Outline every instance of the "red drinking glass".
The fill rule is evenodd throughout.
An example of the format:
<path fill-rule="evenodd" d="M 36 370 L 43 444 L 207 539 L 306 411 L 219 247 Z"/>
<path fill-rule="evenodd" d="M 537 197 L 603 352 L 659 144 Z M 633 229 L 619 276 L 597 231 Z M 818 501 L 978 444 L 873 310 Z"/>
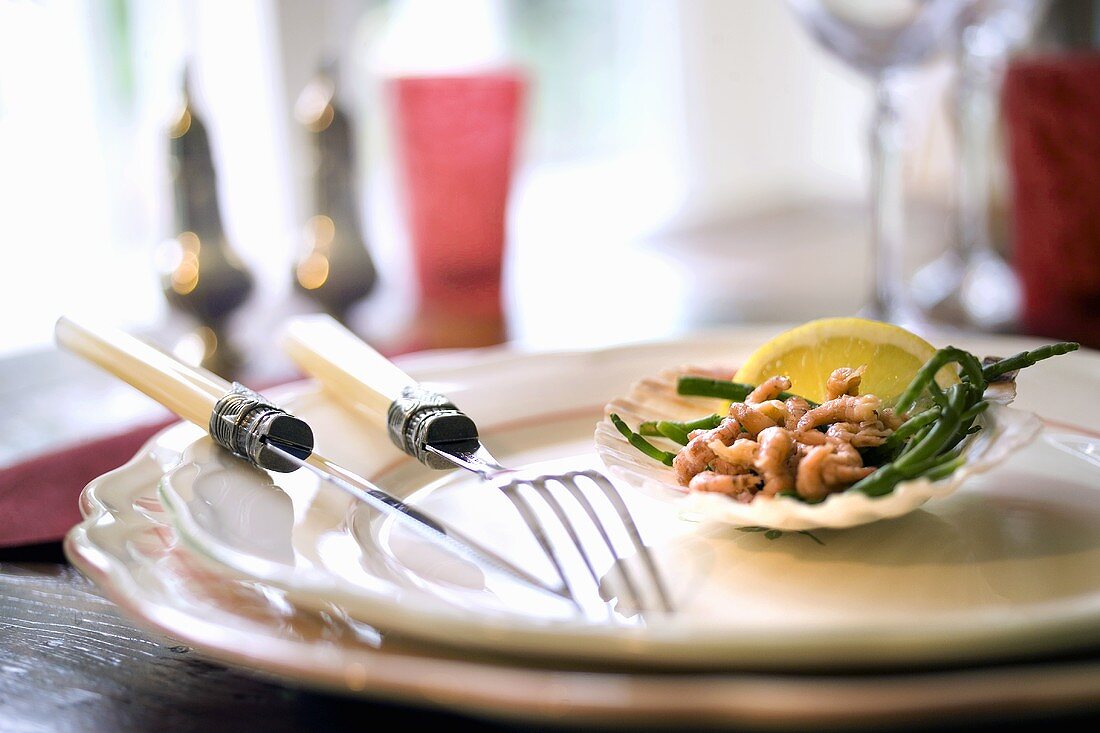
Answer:
<path fill-rule="evenodd" d="M 501 300 L 502 265 L 505 247 L 505 220 L 526 85 L 523 75 L 515 71 L 467 75 L 397 77 L 389 81 L 400 182 L 417 283 L 421 318 L 445 326 L 443 330 L 464 329 L 467 334 L 451 334 L 453 343 L 435 343 L 427 345 L 469 345 L 503 339 L 503 318 Z M 486 327 L 499 330 L 497 339 L 485 334 Z"/>
<path fill-rule="evenodd" d="M 1100 54 L 1076 54 L 1072 55 L 1025 58 L 1012 63 L 1005 78 L 1003 100 L 1013 178 L 1014 264 L 1022 284 L 1024 297 L 1023 326 L 1029 333 L 1078 341 L 1100 348 Z"/>

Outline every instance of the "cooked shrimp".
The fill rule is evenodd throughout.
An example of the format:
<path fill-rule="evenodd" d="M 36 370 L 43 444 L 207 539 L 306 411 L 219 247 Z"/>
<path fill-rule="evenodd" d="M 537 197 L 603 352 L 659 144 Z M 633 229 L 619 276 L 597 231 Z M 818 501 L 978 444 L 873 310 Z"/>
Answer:
<path fill-rule="evenodd" d="M 829 490 L 823 474 L 827 459 L 835 451 L 831 443 L 810 448 L 799 464 L 795 483 L 797 493 L 804 498 L 810 500 L 818 500 L 824 498 Z"/>
<path fill-rule="evenodd" d="M 727 475 L 736 475 L 752 473 L 752 467 L 743 464 L 730 462 L 719 457 L 715 457 L 710 464 L 709 469 L 716 473 Z"/>
<path fill-rule="evenodd" d="M 857 396 L 863 373 L 866 369 L 866 364 L 854 369 L 844 367 L 838 368 L 831 373 L 826 383 L 827 401 L 844 395 Z"/>
<path fill-rule="evenodd" d="M 744 438 L 739 438 L 730 445 L 725 445 L 719 440 L 712 441 L 709 446 L 716 456 L 714 461 L 715 469 L 720 473 L 733 473 L 745 471 L 728 471 L 717 468 L 717 462 L 721 461 L 731 465 L 743 467 L 747 469 L 752 468 L 755 464 L 760 446 L 756 441 Z"/>
<path fill-rule="evenodd" d="M 844 443 L 834 443 L 834 453 L 825 459 L 822 473 L 822 477 L 831 490 L 843 488 L 873 472 L 875 468 L 862 466 L 862 458 L 854 444 Z"/>
<path fill-rule="evenodd" d="M 825 434 L 815 430 L 810 430 L 799 433 L 794 433 L 794 439 L 797 443 L 809 446 L 814 446 L 823 445 L 827 442 L 827 438 Z"/>
<path fill-rule="evenodd" d="M 826 460 L 822 470 L 822 477 L 832 491 L 840 488 L 844 488 L 864 478 L 874 472 L 876 468 L 872 466 L 867 467 L 842 464 Z"/>
<path fill-rule="evenodd" d="M 735 402 L 730 406 L 729 416 L 738 422 L 742 429 L 755 439 L 762 430 L 777 425 L 775 421 L 758 411 L 751 405 Z"/>
<path fill-rule="evenodd" d="M 881 400 L 873 395 L 854 396 L 844 395 L 826 402 L 808 411 L 799 421 L 796 429 L 801 432 L 806 431 L 821 425 L 841 421 L 858 422 L 878 420 L 878 411 L 882 408 Z"/>
<path fill-rule="evenodd" d="M 879 417 L 885 427 L 892 431 L 896 430 L 907 419 L 905 415 L 899 414 L 892 408 L 885 408 L 879 412 Z"/>
<path fill-rule="evenodd" d="M 796 480 L 796 491 L 805 498 L 813 500 L 824 498 L 828 493 L 846 488 L 855 482 L 874 472 L 876 468 L 872 466 L 863 467 L 861 456 L 852 444 L 830 440 L 826 444 L 809 448 L 798 465 Z"/>
<path fill-rule="evenodd" d="M 794 441 L 793 452 L 790 458 L 791 470 L 796 476 L 799 469 L 800 463 L 814 447 L 824 445 L 828 442 L 825 434 L 815 430 L 811 430 L 804 433 L 791 432 Z"/>
<path fill-rule="evenodd" d="M 873 421 L 863 423 L 839 422 L 829 425 L 826 434 L 828 438 L 851 445 L 857 448 L 875 447 L 883 444 L 892 431 L 885 428 L 881 421 Z"/>
<path fill-rule="evenodd" d="M 858 432 L 858 424 L 850 422 L 837 422 L 828 426 L 826 433 L 827 438 L 838 442 L 851 443 Z"/>
<path fill-rule="evenodd" d="M 873 394 L 858 394 L 866 366 L 835 369 L 826 383 L 827 401 L 813 408 L 803 397 L 793 396 L 781 401 L 779 395 L 792 387 L 789 377 L 773 376 L 754 389 L 743 402 L 732 402 L 728 416 L 713 430 L 696 430 L 689 434 L 689 441 L 674 458 L 673 465 L 680 483 L 692 491 L 727 494 L 736 501 L 750 502 L 756 493 L 772 496 L 793 490 L 806 500 L 822 500 L 831 492 L 842 490 L 877 470 L 874 466 L 864 466 L 860 449 L 881 445 L 907 417 L 883 408 L 882 401 Z"/>
<path fill-rule="evenodd" d="M 853 441 L 853 445 L 858 448 L 878 446 L 885 442 L 885 439 L 895 431 L 889 427 L 881 420 L 866 421 L 859 423 L 859 429 L 856 435 L 857 440 Z"/>
<path fill-rule="evenodd" d="M 693 477 L 688 485 L 691 491 L 729 494 L 750 494 L 759 486 L 760 478 L 754 475 L 748 474 L 731 475 L 718 473 L 711 471 L 703 471 Z"/>
<path fill-rule="evenodd" d="M 797 426 L 798 421 L 810 408 L 808 401 L 798 396 L 794 396 L 787 399 L 784 404 L 786 408 L 787 414 L 785 418 L 785 427 L 789 430 L 795 430 Z"/>
<path fill-rule="evenodd" d="M 752 405 L 756 411 L 771 419 L 780 425 L 785 425 L 790 415 L 785 403 L 779 400 L 774 399 Z"/>
<path fill-rule="evenodd" d="M 862 458 L 857 449 L 851 444 L 847 443 L 830 441 L 833 448 L 833 456 L 828 461 L 836 465 L 862 466 Z"/>
<path fill-rule="evenodd" d="M 705 469 L 715 459 L 715 454 L 709 444 L 716 440 L 723 444 L 727 445 L 734 442 L 741 431 L 741 427 L 737 421 L 731 418 L 725 418 L 717 428 L 706 431 L 694 431 L 687 445 L 680 449 L 673 461 L 673 467 L 676 472 L 678 480 L 681 485 L 687 486 L 692 477 Z"/>
<path fill-rule="evenodd" d="M 784 428 L 776 426 L 763 430 L 759 435 L 759 449 L 755 467 L 765 480 L 761 492 L 770 496 L 792 489 L 795 483 L 788 462 L 794 448 L 794 442 L 791 433 Z"/>
<path fill-rule="evenodd" d="M 775 376 L 768 379 L 758 386 L 746 397 L 745 402 L 751 404 L 756 404 L 768 401 L 774 399 L 783 391 L 790 389 L 791 385 L 791 380 L 785 376 Z"/>

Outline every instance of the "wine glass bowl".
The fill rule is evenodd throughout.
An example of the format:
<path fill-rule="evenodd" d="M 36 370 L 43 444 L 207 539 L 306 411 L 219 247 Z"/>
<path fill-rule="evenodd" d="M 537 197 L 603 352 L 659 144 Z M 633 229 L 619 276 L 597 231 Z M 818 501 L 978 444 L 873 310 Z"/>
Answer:
<path fill-rule="evenodd" d="M 971 0 L 788 0 L 788 5 L 814 38 L 825 48 L 873 80 L 875 101 L 870 130 L 871 194 L 870 198 L 872 281 L 871 296 L 863 312 L 867 317 L 899 323 L 912 323 L 915 319 L 905 290 L 902 260 L 905 219 L 901 161 L 904 145 L 900 109 L 905 92 L 900 81 L 903 73 L 929 60 L 947 47 L 960 18 L 970 8 Z"/>
<path fill-rule="evenodd" d="M 942 50 L 957 18 L 969 3 L 965 0 L 788 0 L 789 5 L 816 40 L 829 51 L 868 76 L 877 76 L 887 70 L 909 68 L 919 65 Z"/>

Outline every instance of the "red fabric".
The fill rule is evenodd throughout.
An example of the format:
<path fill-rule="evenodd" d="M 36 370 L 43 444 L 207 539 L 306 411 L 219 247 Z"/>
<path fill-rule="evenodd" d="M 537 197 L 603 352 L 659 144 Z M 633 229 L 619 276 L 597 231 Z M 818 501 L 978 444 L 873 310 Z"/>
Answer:
<path fill-rule="evenodd" d="M 431 77 L 399 77 L 389 82 L 403 195 L 422 309 L 458 316 L 486 317 L 501 312 L 501 276 L 505 234 L 505 217 L 526 80 L 518 72 L 504 71 L 496 73 Z"/>
<path fill-rule="evenodd" d="M 119 467 L 134 457 L 143 444 L 159 431 L 180 420 L 173 419 L 132 427 L 122 432 L 49 452 L 0 469 L 0 548 L 12 547 L 60 541 L 69 529 L 80 521 L 79 496 L 84 487 L 95 478 Z M 257 388 L 263 391 L 283 383 L 282 379 L 258 384 Z M 406 349 L 384 349 L 383 353 L 389 358 L 412 350 Z"/>
<path fill-rule="evenodd" d="M 1026 58 L 1011 64 L 1003 89 L 1003 106 L 1013 178 L 1014 262 L 1024 290 L 1023 324 L 1028 333 L 1075 340 L 1100 348 L 1100 53 L 1063 56 Z"/>
<path fill-rule="evenodd" d="M 60 540 L 68 530 L 80 520 L 78 497 L 85 485 L 98 476 L 120 466 L 133 457 L 144 442 L 170 423 L 139 426 L 120 434 L 94 440 L 51 453 L 41 455 L 0 470 L 0 548 L 41 543 Z"/>

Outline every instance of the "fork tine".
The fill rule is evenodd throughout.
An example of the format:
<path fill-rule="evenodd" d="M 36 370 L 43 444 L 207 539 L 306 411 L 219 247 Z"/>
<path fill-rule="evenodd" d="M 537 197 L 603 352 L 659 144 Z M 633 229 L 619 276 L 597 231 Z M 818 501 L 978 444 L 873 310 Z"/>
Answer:
<path fill-rule="evenodd" d="M 594 508 L 582 489 L 576 483 L 575 476 L 584 474 L 565 474 L 560 476 L 546 477 L 556 481 L 568 490 L 585 512 L 597 530 L 615 562 L 615 566 L 622 579 L 630 598 L 625 599 L 633 608 L 641 609 L 643 600 L 636 585 L 626 567 L 625 559 L 617 549 L 611 539 L 606 529 L 604 522 L 600 520 Z M 592 573 L 598 587 L 599 579 Z"/>
<path fill-rule="evenodd" d="M 515 481 L 499 488 L 510 499 L 547 558 L 553 566 L 564 588 L 568 590 L 568 596 L 577 610 L 583 612 L 575 592 L 564 572 L 560 558 L 554 545 L 548 539 L 533 509 L 527 499 L 518 491 L 521 485 L 529 482 Z"/>
<path fill-rule="evenodd" d="M 573 521 L 569 518 L 562 505 L 547 485 L 548 481 L 557 481 L 561 483 L 560 476 L 544 476 L 527 482 L 551 509 L 559 522 L 563 526 L 581 558 L 592 579 L 598 591 L 600 584 L 600 578 L 595 569 L 590 556 L 580 539 Z"/>
<path fill-rule="evenodd" d="M 648 548 L 643 542 L 636 524 L 628 508 L 618 491 L 606 476 L 594 470 L 586 470 L 566 475 L 576 475 L 588 477 L 607 497 L 615 509 L 637 552 L 642 558 L 657 592 L 664 610 L 669 613 L 673 612 L 674 608 L 660 572 Z"/>

